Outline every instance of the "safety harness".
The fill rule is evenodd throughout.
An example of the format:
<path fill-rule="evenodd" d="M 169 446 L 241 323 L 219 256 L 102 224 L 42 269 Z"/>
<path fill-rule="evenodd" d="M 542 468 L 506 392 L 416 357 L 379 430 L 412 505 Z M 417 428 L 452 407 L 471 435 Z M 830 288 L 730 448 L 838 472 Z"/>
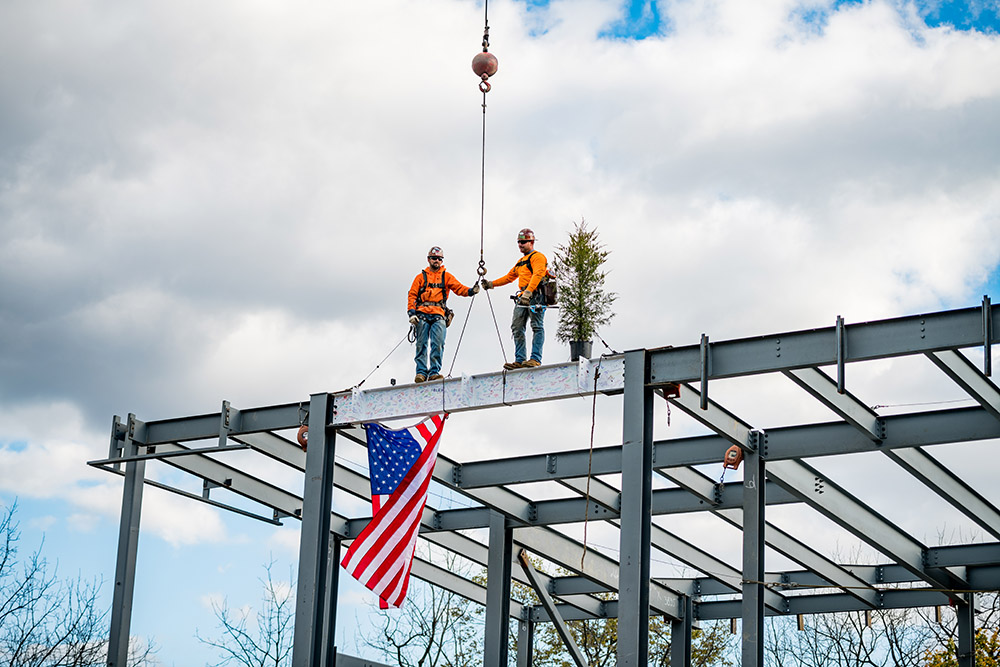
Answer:
<path fill-rule="evenodd" d="M 418 288 L 416 299 L 416 308 L 423 306 L 440 306 L 444 312 L 446 327 L 450 326 L 454 316 L 454 312 L 447 307 L 447 297 L 448 291 L 445 286 L 446 270 L 441 270 L 441 283 L 430 283 L 428 277 L 426 270 L 421 270 L 423 281 L 422 285 Z M 426 288 L 439 288 L 443 297 L 440 301 L 426 301 L 422 300 L 422 296 Z"/>
<path fill-rule="evenodd" d="M 549 272 L 546 267 L 546 275 L 542 277 L 537 289 L 541 291 L 545 305 L 555 305 L 557 301 L 557 286 L 555 276 Z M 531 257 L 539 251 L 533 251 L 516 263 L 515 267 L 527 266 L 530 273 L 533 275 L 533 268 L 531 262 Z"/>

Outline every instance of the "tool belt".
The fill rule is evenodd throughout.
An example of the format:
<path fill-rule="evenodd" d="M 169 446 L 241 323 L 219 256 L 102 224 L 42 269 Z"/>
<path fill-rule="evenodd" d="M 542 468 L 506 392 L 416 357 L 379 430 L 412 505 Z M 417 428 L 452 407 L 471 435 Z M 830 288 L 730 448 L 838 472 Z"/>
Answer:
<path fill-rule="evenodd" d="M 442 302 L 419 302 L 417 305 L 418 310 L 422 306 L 439 306 L 443 308 L 446 327 L 450 327 L 455 315 L 454 311 L 446 306 L 442 306 Z M 434 316 L 433 314 L 427 313 L 417 310 L 426 316 Z"/>

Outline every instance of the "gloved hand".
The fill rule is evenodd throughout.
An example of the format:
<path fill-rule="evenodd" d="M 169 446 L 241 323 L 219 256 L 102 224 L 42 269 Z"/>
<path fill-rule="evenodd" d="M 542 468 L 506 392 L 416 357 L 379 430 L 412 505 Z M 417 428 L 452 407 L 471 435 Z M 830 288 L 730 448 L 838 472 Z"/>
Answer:
<path fill-rule="evenodd" d="M 475 283 L 469 290 L 469 294 L 470 296 L 475 295 L 480 291 L 480 287 L 479 283 Z"/>
<path fill-rule="evenodd" d="M 527 290 L 525 290 L 518 296 L 517 300 L 517 304 L 523 306 L 529 305 L 532 292 Z"/>
<path fill-rule="evenodd" d="M 487 290 L 489 290 L 493 288 L 494 287 L 492 281 L 489 280 L 485 278 L 483 278 L 481 282 L 482 287 Z"/>
<path fill-rule="evenodd" d="M 409 322 L 410 324 L 415 326 L 418 324 L 419 320 L 418 316 L 414 315 L 409 318 Z"/>

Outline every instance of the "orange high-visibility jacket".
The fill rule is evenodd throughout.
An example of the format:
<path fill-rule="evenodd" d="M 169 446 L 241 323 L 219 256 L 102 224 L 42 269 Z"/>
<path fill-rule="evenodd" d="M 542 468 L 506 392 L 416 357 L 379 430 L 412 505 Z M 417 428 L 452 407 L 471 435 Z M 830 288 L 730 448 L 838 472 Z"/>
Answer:
<path fill-rule="evenodd" d="M 449 291 L 461 296 L 470 296 L 470 288 L 465 286 L 460 282 L 442 266 L 439 271 L 435 271 L 429 267 L 417 274 L 412 283 L 408 293 L 408 315 L 413 315 L 419 312 L 444 316 L 444 305 Z"/>
<path fill-rule="evenodd" d="M 500 286 L 511 282 L 517 277 L 519 289 L 534 292 L 544 278 L 548 275 L 546 257 L 538 251 L 532 251 L 519 260 L 506 275 L 497 278 L 491 281 L 494 286 Z"/>

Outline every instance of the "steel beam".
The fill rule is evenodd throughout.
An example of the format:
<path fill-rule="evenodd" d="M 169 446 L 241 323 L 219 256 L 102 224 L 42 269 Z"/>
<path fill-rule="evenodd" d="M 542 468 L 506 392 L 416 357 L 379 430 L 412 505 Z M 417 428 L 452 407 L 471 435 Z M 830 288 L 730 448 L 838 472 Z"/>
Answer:
<path fill-rule="evenodd" d="M 441 412 L 443 393 L 445 406 L 450 412 L 586 395 L 593 393 L 593 373 L 598 362 L 583 360 L 506 373 L 493 373 L 450 379 L 434 384 L 406 385 L 335 393 L 328 417 L 340 424 L 369 419 L 387 419 Z M 992 321 L 1000 306 L 987 306 L 848 325 L 844 328 L 850 346 L 845 361 L 850 362 L 980 346 L 984 345 L 984 321 Z M 734 377 L 836 364 L 836 326 L 827 328 L 711 343 L 711 379 Z M 654 384 L 701 381 L 701 344 L 650 350 L 650 381 Z M 147 444 L 221 438 L 222 413 L 148 422 L 148 433 L 137 442 Z M 304 422 L 302 402 L 240 410 L 227 435 L 296 428 Z M 622 391 L 624 358 L 617 355 L 602 358 L 598 391 L 606 394 Z M 990 326 L 986 342 L 998 342 L 997 333 Z M 389 404 L 411 406 L 401 411 L 386 410 Z M 541 386 L 554 387 L 538 393 Z"/>
<path fill-rule="evenodd" d="M 530 525 L 526 527 L 514 529 L 514 543 L 544 557 L 569 571 L 581 574 L 615 590 L 619 590 L 620 569 L 617 562 L 593 550 L 584 551 L 579 543 L 550 528 Z M 461 489 L 453 482 L 458 476 L 456 463 L 439 454 L 434 473 L 434 479 L 445 486 L 523 523 L 530 524 L 535 510 L 533 504 L 520 495 L 506 488 L 498 487 L 483 489 Z M 649 590 L 649 607 L 657 613 L 676 618 L 678 613 L 678 596 L 658 585 L 650 585 Z"/>
<path fill-rule="evenodd" d="M 622 389 L 624 363 L 622 355 L 609 355 L 593 361 L 582 357 L 578 362 L 551 364 L 536 368 L 471 375 L 418 384 L 407 384 L 333 394 L 335 419 L 338 424 L 423 416 L 447 411 L 451 413 L 590 395 L 595 391 L 595 370 L 600 364 L 600 372 L 596 382 L 597 391 L 603 393 L 620 393 Z"/>
<path fill-rule="evenodd" d="M 974 407 L 922 412 L 884 417 L 885 437 L 880 444 L 851 424 L 840 421 L 768 428 L 768 461 L 843 455 L 894 449 L 1000 439 L 1000 421 L 982 408 Z M 461 471 L 456 488 L 471 489 L 587 476 L 590 453 L 584 448 L 564 452 L 455 464 Z M 655 441 L 654 447 L 655 469 L 662 469 L 718 463 L 733 440 L 719 435 L 706 435 Z M 621 474 L 621 449 L 615 446 L 594 449 L 591 475 Z M 741 432 L 748 426 L 743 423 Z"/>
<path fill-rule="evenodd" d="M 709 400 L 688 384 L 681 384 L 679 395 L 666 400 L 732 443 L 746 449 L 750 435 L 751 427 L 736 416 L 715 402 Z"/>
<path fill-rule="evenodd" d="M 878 607 L 878 592 L 868 586 L 868 583 L 854 576 L 851 572 L 812 549 L 773 524 L 765 521 L 764 530 L 764 540 L 766 545 L 812 571 L 822 578 L 826 584 L 843 587 L 845 591 L 863 601 L 873 608 Z M 742 510 L 715 510 L 714 513 L 742 531 L 744 527 Z M 765 498 L 771 488 L 765 485 Z M 782 609 L 787 612 L 787 605 Z"/>
<path fill-rule="evenodd" d="M 1000 539 L 1000 510 L 983 496 L 935 459 L 920 448 L 885 450 L 887 456 L 914 477 L 994 537 Z"/>
<path fill-rule="evenodd" d="M 537 577 L 537 573 L 529 559 L 526 551 L 521 550 L 519 556 L 520 566 L 530 581 L 532 587 L 553 623 L 568 652 L 578 667 L 588 667 L 588 663 L 574 640 L 568 627 L 559 612 L 553 599 L 541 579 Z M 501 664 L 506 666 L 506 660 Z"/>
<path fill-rule="evenodd" d="M 987 377 L 970 363 L 965 356 L 954 350 L 942 350 L 934 352 L 927 353 L 928 358 L 986 410 L 996 418 L 1000 420 L 1000 389 Z"/>
<path fill-rule="evenodd" d="M 741 590 L 741 572 L 727 563 L 717 558 L 653 523 L 651 527 L 651 546 L 677 560 L 701 572 L 707 573 L 724 584 L 733 593 Z M 592 479 L 590 483 L 591 502 L 608 505 L 616 503 L 620 492 L 602 480 Z M 765 599 L 767 604 L 778 610 L 786 609 L 786 604 L 781 595 L 769 590 L 765 590 Z M 564 485 L 580 493 L 586 493 L 586 480 L 564 480 Z M 692 588 L 681 590 L 666 586 L 685 596 L 697 595 L 697 591 Z M 620 522 L 613 520 L 606 520 L 612 525 L 620 528 Z"/>
<path fill-rule="evenodd" d="M 983 309 L 976 307 L 846 325 L 844 329 L 846 340 L 845 363 L 926 353 L 931 351 L 983 346 Z M 833 365 L 837 362 L 836 326 L 726 341 L 714 341 L 711 346 L 711 379 L 744 376 L 795 369 Z M 655 384 L 674 382 L 695 382 L 701 379 L 701 344 L 650 350 L 650 380 Z M 990 306 L 990 318 L 997 318 L 1000 306 Z M 1000 342 L 997 331 L 991 330 L 991 342 Z"/>
<path fill-rule="evenodd" d="M 817 368 L 806 368 L 783 371 L 786 376 L 849 423 L 875 442 L 881 442 L 884 437 L 883 425 L 875 412 L 866 406 L 852 394 L 846 391 L 842 392 L 838 390 L 838 384 Z"/>
<path fill-rule="evenodd" d="M 767 476 L 804 500 L 808 504 L 825 516 L 870 545 L 893 559 L 927 582 L 938 588 L 964 588 L 968 585 L 959 574 L 943 570 L 932 571 L 924 566 L 924 555 L 926 547 L 883 517 L 866 506 L 818 471 L 803 463 L 789 460 L 769 463 Z"/>

